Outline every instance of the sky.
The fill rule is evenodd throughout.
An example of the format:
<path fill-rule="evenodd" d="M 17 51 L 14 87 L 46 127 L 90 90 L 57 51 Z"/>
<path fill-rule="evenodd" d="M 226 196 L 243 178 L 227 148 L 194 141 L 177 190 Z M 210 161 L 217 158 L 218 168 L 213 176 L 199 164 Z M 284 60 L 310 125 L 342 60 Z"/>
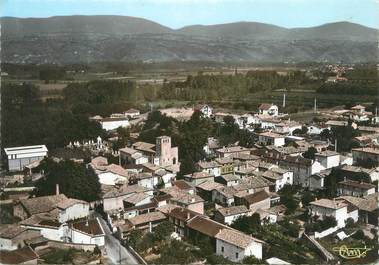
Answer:
<path fill-rule="evenodd" d="M 189 25 L 200 24 L 206 25 L 245 21 L 268 23 L 289 28 L 317 26 L 322 24 L 339 21 L 348 21 L 379 29 L 379 0 L 0 0 L 0 15 L 18 17 L 44 17 L 68 15 L 122 15 L 140 17 L 151 20 L 174 29 Z"/>

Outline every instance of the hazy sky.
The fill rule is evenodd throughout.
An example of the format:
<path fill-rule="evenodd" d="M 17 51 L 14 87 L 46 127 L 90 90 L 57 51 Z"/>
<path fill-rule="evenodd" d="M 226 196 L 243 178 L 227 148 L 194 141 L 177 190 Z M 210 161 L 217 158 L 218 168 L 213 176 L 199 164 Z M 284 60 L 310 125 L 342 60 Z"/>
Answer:
<path fill-rule="evenodd" d="M 308 27 L 336 21 L 349 21 L 372 27 L 379 28 L 379 0 L 0 0 L 1 16 L 28 17 L 45 17 L 61 15 L 125 15 L 146 18 L 172 28 L 179 28 L 183 26 L 197 24 L 215 24 L 242 21 L 252 21 L 268 23 L 286 27 Z"/>

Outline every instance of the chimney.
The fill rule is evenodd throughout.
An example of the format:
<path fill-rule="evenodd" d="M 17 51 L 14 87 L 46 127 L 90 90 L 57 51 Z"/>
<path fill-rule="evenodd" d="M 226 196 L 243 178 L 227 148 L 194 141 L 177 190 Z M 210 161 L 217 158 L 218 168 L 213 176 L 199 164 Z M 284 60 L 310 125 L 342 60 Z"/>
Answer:
<path fill-rule="evenodd" d="M 59 185 L 60 184 L 56 184 L 56 195 L 59 195 L 60 194 Z"/>
<path fill-rule="evenodd" d="M 191 219 L 190 218 L 190 213 L 191 212 L 187 211 L 187 220 Z"/>
<path fill-rule="evenodd" d="M 335 139 L 335 152 L 337 152 L 337 139 Z"/>

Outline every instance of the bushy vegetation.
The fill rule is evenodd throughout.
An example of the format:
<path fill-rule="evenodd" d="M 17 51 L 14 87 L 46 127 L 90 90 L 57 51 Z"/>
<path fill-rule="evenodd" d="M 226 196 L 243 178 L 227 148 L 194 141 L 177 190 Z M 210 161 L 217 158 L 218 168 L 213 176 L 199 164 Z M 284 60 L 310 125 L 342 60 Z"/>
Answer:
<path fill-rule="evenodd" d="M 97 176 L 91 168 L 87 168 L 84 164 L 74 162 L 70 160 L 65 160 L 60 162 L 56 162 L 51 159 L 46 159 L 41 162 L 39 168 L 45 172 L 45 177 L 39 180 L 36 184 L 36 188 L 35 195 L 40 196 L 51 195 L 55 194 L 56 188 L 56 184 L 59 184 L 60 192 L 71 198 L 81 199 L 89 202 L 94 201 L 100 198 L 100 184 Z"/>

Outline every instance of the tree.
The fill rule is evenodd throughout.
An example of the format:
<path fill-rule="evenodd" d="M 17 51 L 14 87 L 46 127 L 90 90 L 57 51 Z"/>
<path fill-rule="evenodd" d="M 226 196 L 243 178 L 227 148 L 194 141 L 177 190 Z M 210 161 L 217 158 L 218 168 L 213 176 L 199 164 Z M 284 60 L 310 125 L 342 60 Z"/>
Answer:
<path fill-rule="evenodd" d="M 133 248 L 136 248 L 137 245 L 142 238 L 142 234 L 141 230 L 132 230 L 129 234 L 127 240 L 128 244 Z"/>
<path fill-rule="evenodd" d="M 58 162 L 56 162 L 49 158 L 43 160 L 39 168 L 44 170 L 45 174 L 45 177 L 39 180 L 36 184 L 36 188 L 35 195 L 40 196 L 51 195 L 55 194 L 56 188 L 56 184 L 59 184 L 60 192 L 66 195 L 67 197 L 79 199 L 91 202 L 99 199 L 101 194 L 100 185 L 98 178 L 94 171 L 90 168 L 86 168 L 84 164 L 74 162 L 70 160 L 65 160 Z"/>
<path fill-rule="evenodd" d="M 257 213 L 252 214 L 254 215 L 248 216 L 240 216 L 235 220 L 234 221 L 231 226 L 232 227 L 236 229 L 245 233 L 251 234 L 252 233 L 259 230 L 261 225 L 260 219 L 260 215 Z"/>
<path fill-rule="evenodd" d="M 254 256 L 247 256 L 242 260 L 242 264 L 264 264 L 261 262 L 263 261 L 258 259 Z"/>
<path fill-rule="evenodd" d="M 156 226 L 153 230 L 155 240 L 161 241 L 167 238 L 168 237 L 175 231 L 174 226 L 171 222 L 167 221 L 164 221 Z"/>
<path fill-rule="evenodd" d="M 157 262 L 159 264 L 187 264 L 191 263 L 195 261 L 195 257 L 191 251 L 190 247 L 185 244 L 184 242 L 177 240 L 171 240 L 169 245 L 162 248 L 160 255 L 160 257 Z"/>
<path fill-rule="evenodd" d="M 315 154 L 317 153 L 317 149 L 313 147 L 309 147 L 307 151 L 303 153 L 303 157 L 306 158 L 314 160 L 315 158 Z"/>
<path fill-rule="evenodd" d="M 301 201 L 302 201 L 303 206 L 308 206 L 310 202 L 314 201 L 316 197 L 315 197 L 311 191 L 305 191 L 303 194 Z"/>

